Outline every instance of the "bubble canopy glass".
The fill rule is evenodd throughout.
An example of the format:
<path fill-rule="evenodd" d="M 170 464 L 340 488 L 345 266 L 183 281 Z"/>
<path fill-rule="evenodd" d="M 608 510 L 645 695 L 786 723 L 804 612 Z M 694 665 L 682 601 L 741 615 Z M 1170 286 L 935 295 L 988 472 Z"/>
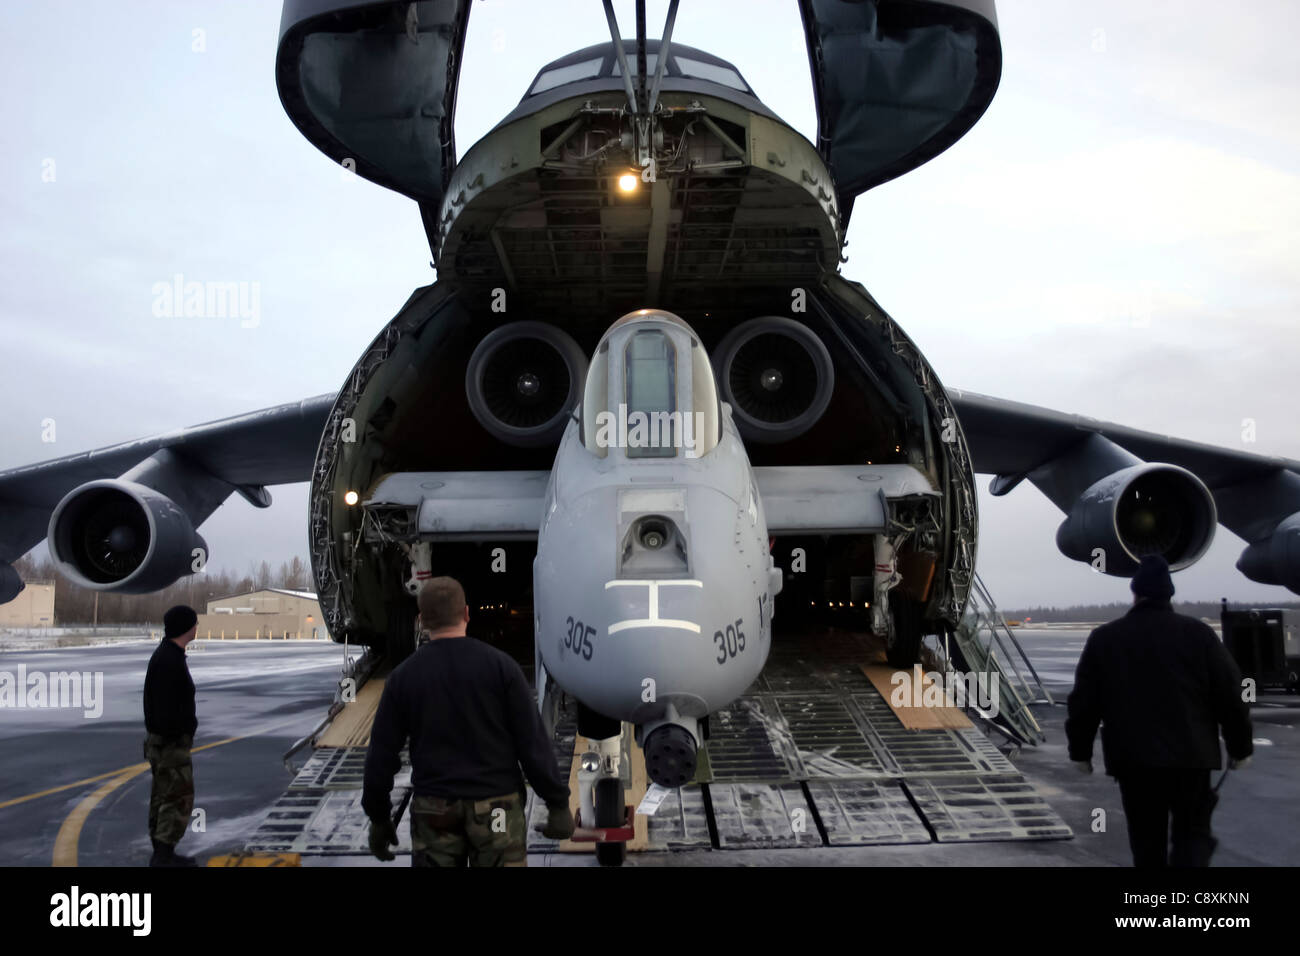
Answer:
<path fill-rule="evenodd" d="M 716 447 L 721 433 L 720 407 L 713 373 L 707 354 L 692 329 L 677 316 L 655 310 L 643 310 L 620 319 L 605 335 L 591 360 L 580 417 L 582 440 L 589 452 L 604 459 L 612 448 L 628 459 L 703 457 Z"/>

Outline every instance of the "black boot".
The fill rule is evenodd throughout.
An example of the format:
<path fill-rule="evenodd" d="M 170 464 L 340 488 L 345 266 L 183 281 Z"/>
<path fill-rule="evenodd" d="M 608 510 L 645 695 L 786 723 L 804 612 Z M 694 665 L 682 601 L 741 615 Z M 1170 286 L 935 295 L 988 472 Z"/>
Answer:
<path fill-rule="evenodd" d="M 174 844 L 163 843 L 156 839 L 152 839 L 154 852 L 149 865 L 153 867 L 192 867 L 197 866 L 195 858 L 175 853 Z"/>

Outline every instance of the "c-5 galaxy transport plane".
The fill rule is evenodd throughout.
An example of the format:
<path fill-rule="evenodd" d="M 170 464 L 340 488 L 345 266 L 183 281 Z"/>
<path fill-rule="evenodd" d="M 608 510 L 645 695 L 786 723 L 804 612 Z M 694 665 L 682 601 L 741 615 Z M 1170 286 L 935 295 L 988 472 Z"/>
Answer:
<path fill-rule="evenodd" d="M 1300 591 L 1300 462 L 1250 455 L 946 388 L 908 336 L 862 287 L 838 273 L 855 197 L 930 160 L 965 134 L 987 109 L 1000 80 L 1001 52 L 993 0 L 799 0 L 816 97 L 818 138 L 811 144 L 763 105 L 733 64 L 673 41 L 674 0 L 659 41 L 646 38 L 644 4 L 637 4 L 636 40 L 624 40 L 607 1 L 611 40 L 544 65 L 514 111 L 458 159 L 452 127 L 470 0 L 286 0 L 275 72 L 283 105 L 300 132 L 334 161 L 417 202 L 438 272 L 379 333 L 336 393 L 0 474 L 0 601 L 22 590 L 10 563 L 46 538 L 61 571 L 86 587 L 131 592 L 156 590 L 197 569 L 207 550 L 196 529 L 234 492 L 265 508 L 270 485 L 309 480 L 311 566 L 329 634 L 398 660 L 413 648 L 417 582 L 440 572 L 461 577 L 476 606 L 512 609 L 497 624 L 533 630 L 539 703 L 547 711 L 562 690 L 578 701 L 578 730 L 607 756 L 625 721 L 634 725 L 653 780 L 672 787 L 692 777 L 702 721 L 737 696 L 763 667 L 775 618 L 794 621 L 846 602 L 886 642 L 891 663 L 910 666 L 924 637 L 959 625 L 973 585 L 977 535 L 975 473 L 990 473 L 998 496 L 1028 479 L 1066 513 L 1056 540 L 1063 554 L 1112 575 L 1130 575 L 1142 554 L 1162 553 L 1177 570 L 1199 559 L 1220 522 L 1249 542 L 1237 566 L 1250 579 Z"/>

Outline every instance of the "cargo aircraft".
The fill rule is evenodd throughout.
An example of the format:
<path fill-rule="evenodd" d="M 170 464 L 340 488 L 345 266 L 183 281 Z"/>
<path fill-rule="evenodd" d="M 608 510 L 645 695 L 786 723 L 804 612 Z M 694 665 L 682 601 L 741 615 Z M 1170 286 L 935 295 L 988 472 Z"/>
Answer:
<path fill-rule="evenodd" d="M 840 273 L 846 230 L 857 196 L 932 159 L 973 128 L 998 89 L 1002 58 L 993 0 L 799 0 L 818 114 L 813 143 L 764 106 L 735 65 L 672 39 L 678 4 L 672 0 L 659 40 L 647 37 L 644 3 L 636 4 L 635 38 L 623 39 L 609 0 L 603 4 L 611 39 L 543 65 L 516 108 L 461 156 L 452 129 L 470 0 L 285 0 L 276 65 L 279 97 L 297 129 L 332 160 L 417 202 L 438 273 L 379 332 L 335 393 L 0 473 L 0 602 L 23 588 L 10 563 L 44 540 L 63 574 L 87 588 L 138 593 L 162 588 L 197 569 L 208 555 L 197 529 L 232 493 L 265 508 L 272 484 L 310 481 L 308 528 L 313 578 L 329 634 L 397 662 L 415 646 L 414 589 L 431 574 L 456 575 L 493 627 L 523 629 L 533 638 L 539 706 L 550 715 L 561 691 L 577 703 L 579 733 L 591 740 L 608 786 L 595 791 L 598 819 L 621 811 L 617 741 L 632 724 L 653 781 L 673 788 L 692 778 L 708 715 L 731 702 L 759 675 L 772 643 L 773 620 L 823 627 L 830 607 L 883 639 L 893 665 L 910 666 L 924 638 L 959 626 L 973 589 L 977 542 L 976 473 L 991 475 L 995 496 L 1030 481 L 1065 513 L 1055 537 L 1062 554 L 1111 575 L 1130 576 L 1143 554 L 1162 553 L 1176 571 L 1199 560 L 1220 523 L 1249 542 L 1237 566 L 1247 578 L 1300 591 L 1300 462 L 1252 455 L 945 387 L 920 350 L 864 288 Z"/>

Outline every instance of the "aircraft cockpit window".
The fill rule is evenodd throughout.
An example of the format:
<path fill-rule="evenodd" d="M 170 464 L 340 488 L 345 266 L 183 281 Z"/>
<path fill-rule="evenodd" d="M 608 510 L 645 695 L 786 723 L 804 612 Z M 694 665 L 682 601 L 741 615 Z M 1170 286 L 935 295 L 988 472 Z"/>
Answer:
<path fill-rule="evenodd" d="M 732 68 L 678 55 L 674 58 L 682 75 L 706 80 L 717 83 L 742 92 L 749 92 L 748 88 L 737 72 Z"/>
<path fill-rule="evenodd" d="M 666 334 L 658 330 L 647 330 L 634 333 L 625 349 L 625 389 L 629 423 L 635 413 L 642 412 L 648 425 L 646 440 L 634 443 L 630 436 L 626 452 L 628 458 L 674 457 L 679 439 L 673 421 L 676 408 L 676 356 L 674 347 Z"/>
<path fill-rule="evenodd" d="M 653 77 L 657 69 L 658 63 L 658 53 L 646 53 L 646 68 L 648 77 Z M 629 70 L 633 75 L 637 75 L 638 67 L 637 58 L 633 53 L 629 52 L 627 57 L 629 66 Z M 612 76 L 618 77 L 622 75 L 621 67 L 619 62 L 616 57 L 613 63 L 612 72 Z"/>
<path fill-rule="evenodd" d="M 666 331 L 654 328 L 632 329 L 626 338 L 615 338 L 614 363 L 622 352 L 622 369 L 611 361 L 609 341 L 603 341 L 593 356 L 587 374 L 579 422 L 579 437 L 585 448 L 597 458 L 607 458 L 610 446 L 621 448 L 628 459 L 699 458 L 718 446 L 722 433 L 721 410 L 714 373 L 706 351 L 683 322 L 681 330 Z"/>
<path fill-rule="evenodd" d="M 553 68 L 540 73 L 528 95 L 541 93 L 569 83 L 595 78 L 600 75 L 603 56 L 573 64 Z"/>

